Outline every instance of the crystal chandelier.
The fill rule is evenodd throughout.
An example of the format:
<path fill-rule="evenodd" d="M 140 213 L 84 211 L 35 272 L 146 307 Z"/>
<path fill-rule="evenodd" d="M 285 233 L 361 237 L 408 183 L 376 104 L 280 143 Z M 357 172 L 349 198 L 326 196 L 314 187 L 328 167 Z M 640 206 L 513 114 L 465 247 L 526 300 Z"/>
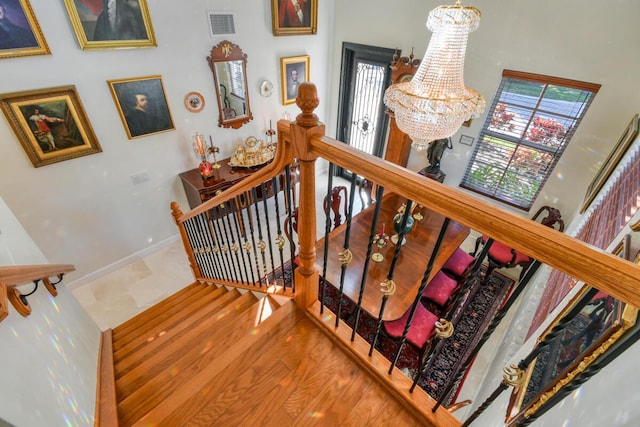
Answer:
<path fill-rule="evenodd" d="M 477 29 L 480 21 L 480 11 L 473 7 L 462 7 L 459 0 L 452 6 L 440 6 L 430 12 L 427 21 L 427 27 L 433 34 L 424 57 L 412 81 L 393 84 L 385 92 L 384 101 L 388 108 L 394 112 L 396 122 L 400 130 L 409 135 L 413 142 L 412 146 L 420 151 L 426 149 L 430 141 L 451 137 L 457 131 L 464 121 L 477 117 L 483 112 L 485 105 L 484 98 L 477 92 L 464 86 L 463 73 L 465 52 L 469 33 Z"/>

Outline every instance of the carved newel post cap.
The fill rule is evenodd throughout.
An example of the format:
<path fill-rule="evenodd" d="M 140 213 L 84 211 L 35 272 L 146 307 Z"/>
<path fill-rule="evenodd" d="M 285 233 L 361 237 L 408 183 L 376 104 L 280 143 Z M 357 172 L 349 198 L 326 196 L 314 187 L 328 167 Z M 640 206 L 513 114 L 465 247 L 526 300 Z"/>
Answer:
<path fill-rule="evenodd" d="M 313 112 L 319 106 L 319 99 L 317 95 L 317 90 L 315 84 L 308 82 L 302 82 L 298 89 L 296 101 L 297 105 L 303 112 L 296 117 L 296 124 L 307 127 L 317 126 L 319 119 Z"/>

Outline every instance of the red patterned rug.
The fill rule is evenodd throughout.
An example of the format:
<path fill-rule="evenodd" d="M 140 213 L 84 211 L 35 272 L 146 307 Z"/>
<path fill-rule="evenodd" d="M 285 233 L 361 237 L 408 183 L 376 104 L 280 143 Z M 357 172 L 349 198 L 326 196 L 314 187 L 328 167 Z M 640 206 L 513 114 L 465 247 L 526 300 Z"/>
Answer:
<path fill-rule="evenodd" d="M 417 384 L 435 399 L 439 399 L 451 375 L 455 373 L 473 349 L 514 284 L 514 280 L 494 271 L 486 284 L 482 284 L 475 278 L 473 285 L 477 290 L 472 298 L 465 301 L 453 335 L 447 339 L 438 354 L 433 354 L 434 360 L 432 366 Z M 413 379 L 419 367 L 417 348 L 405 343 L 396 366 L 408 373 Z M 376 317 L 362 310 L 357 332 L 371 344 L 374 336 L 377 321 Z M 390 361 L 396 356 L 397 344 L 380 334 L 375 348 Z M 343 295 L 341 307 L 341 317 L 353 329 L 356 317 L 349 315 L 355 312 L 356 304 Z M 324 306 L 335 313 L 337 306 L 338 290 L 328 282 L 325 286 Z M 456 384 L 443 402 L 446 407 L 455 400 L 460 384 Z M 435 314 L 440 315 L 435 307 L 426 307 Z M 320 287 L 323 282 L 320 278 Z"/>

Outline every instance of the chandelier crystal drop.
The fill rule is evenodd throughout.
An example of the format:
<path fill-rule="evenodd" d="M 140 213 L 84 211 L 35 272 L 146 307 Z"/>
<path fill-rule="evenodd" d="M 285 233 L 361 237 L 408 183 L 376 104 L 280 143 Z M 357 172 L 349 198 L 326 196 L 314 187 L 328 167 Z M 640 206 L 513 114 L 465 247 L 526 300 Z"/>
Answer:
<path fill-rule="evenodd" d="M 429 13 L 426 26 L 433 33 L 426 52 L 415 75 L 410 81 L 393 84 L 385 92 L 384 101 L 388 108 L 393 111 L 398 128 L 411 137 L 414 149 L 425 150 L 431 141 L 450 137 L 455 134 L 465 120 L 478 117 L 484 110 L 485 100 L 479 93 L 464 86 L 463 71 L 468 34 L 478 28 L 481 14 L 475 7 L 462 7 L 459 0 L 454 6 L 439 6 Z"/>

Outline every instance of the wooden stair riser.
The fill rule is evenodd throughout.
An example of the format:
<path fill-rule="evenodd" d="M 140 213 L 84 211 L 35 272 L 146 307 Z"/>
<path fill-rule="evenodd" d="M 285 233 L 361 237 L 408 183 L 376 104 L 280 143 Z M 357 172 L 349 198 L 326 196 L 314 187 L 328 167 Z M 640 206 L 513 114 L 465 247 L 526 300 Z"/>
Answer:
<path fill-rule="evenodd" d="M 139 336 L 144 334 L 159 321 L 163 319 L 167 319 L 175 315 L 179 315 L 184 307 L 190 306 L 193 302 L 208 298 L 210 298 L 214 288 L 204 286 L 196 290 L 179 302 L 171 304 L 163 304 L 164 307 L 162 311 L 151 314 L 145 312 L 141 313 L 146 315 L 138 317 L 137 321 L 127 333 L 119 333 L 114 337 L 115 351 L 119 350 L 120 348 Z"/>
<path fill-rule="evenodd" d="M 184 312 L 164 320 L 160 319 L 158 324 L 125 345 L 114 353 L 114 360 L 116 364 L 116 371 L 120 373 L 125 372 L 125 368 L 127 361 L 138 359 L 143 360 L 145 355 L 159 347 L 171 337 L 167 333 L 170 329 L 174 334 L 186 328 L 193 322 L 197 322 L 206 317 L 214 314 L 223 307 L 230 300 L 238 296 L 235 293 L 229 292 L 224 288 L 211 291 L 211 295 L 201 298 L 201 300 L 184 307 Z"/>
<path fill-rule="evenodd" d="M 246 293 L 233 301 L 225 308 L 214 315 L 184 331 L 168 341 L 166 346 L 145 359 L 142 363 L 120 378 L 116 372 L 116 385 L 120 403 L 126 402 L 130 395 L 136 393 L 141 394 L 139 389 L 143 387 L 148 388 L 150 383 L 166 381 L 172 378 L 176 373 L 180 373 L 183 366 L 187 366 L 217 345 L 219 341 L 229 332 L 226 328 L 232 328 L 239 314 L 250 308 L 258 299 L 250 293 Z"/>
<path fill-rule="evenodd" d="M 278 311 L 277 305 L 270 297 L 259 304 L 253 304 L 241 313 L 237 311 L 226 316 L 232 322 L 218 325 L 221 333 L 207 336 L 205 340 L 199 337 L 191 342 L 188 352 L 182 351 L 182 356 L 179 360 L 175 360 L 168 371 L 161 371 L 135 389 L 136 390 L 118 404 L 119 413 L 129 415 L 122 418 L 126 425 L 129 420 L 134 420 L 147 413 L 164 400 L 172 395 L 173 391 L 183 388 L 183 384 L 190 381 L 193 376 L 198 376 L 208 365 L 216 363 L 216 358 L 244 337 L 251 334 L 256 327 L 255 323 L 258 316 L 263 309 L 261 304 L 269 304 L 272 311 Z"/>
<path fill-rule="evenodd" d="M 166 308 L 182 302 L 183 299 L 186 298 L 203 289 L 205 285 L 198 282 L 194 282 L 151 307 L 119 325 L 113 329 L 114 339 L 117 339 L 122 336 L 126 335 L 136 328 L 139 324 L 144 323 L 140 321 L 141 318 L 152 317 L 163 312 Z"/>
<path fill-rule="evenodd" d="M 230 366 L 239 359 L 248 360 L 252 355 L 259 354 L 264 351 L 265 347 L 273 337 L 289 333 L 299 318 L 306 316 L 302 313 L 296 310 L 294 304 L 289 302 L 281 307 L 268 318 L 253 334 L 246 334 L 243 338 L 227 348 L 225 352 L 215 359 L 215 363 L 211 363 L 199 371 L 197 375 L 191 375 L 188 382 L 171 394 L 151 411 L 134 424 L 139 427 L 164 424 L 164 419 L 174 411 L 188 404 L 193 399 L 198 399 L 196 393 L 205 392 L 205 388 L 212 378 L 216 378 L 230 371 Z"/>

